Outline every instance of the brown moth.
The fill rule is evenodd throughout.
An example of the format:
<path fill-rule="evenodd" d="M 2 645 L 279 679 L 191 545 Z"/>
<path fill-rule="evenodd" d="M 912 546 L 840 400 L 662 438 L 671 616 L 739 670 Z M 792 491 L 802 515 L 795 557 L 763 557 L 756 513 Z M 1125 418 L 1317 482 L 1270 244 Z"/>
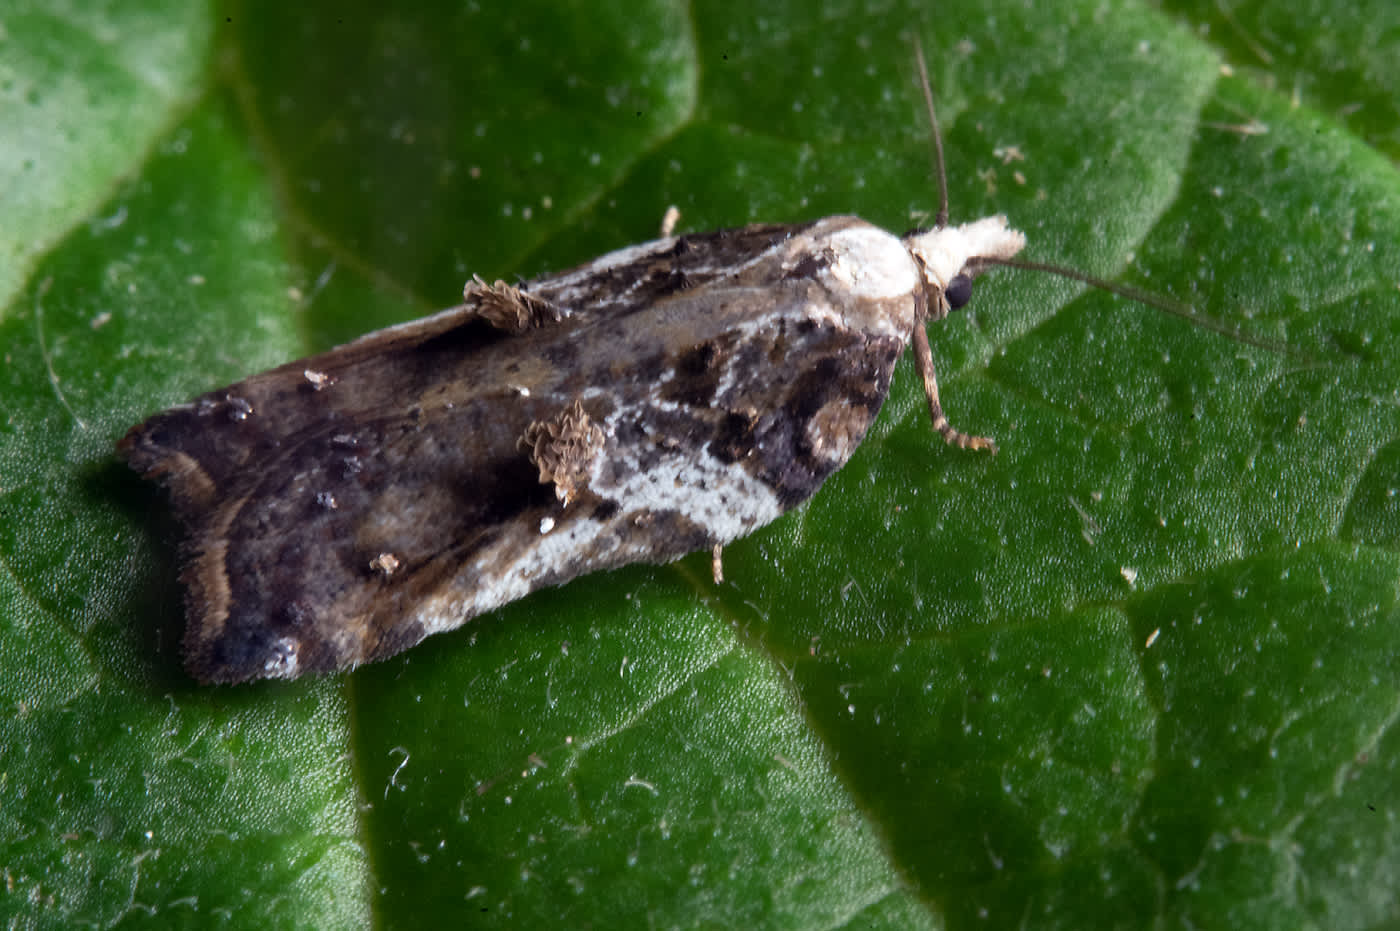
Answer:
<path fill-rule="evenodd" d="M 991 441 L 955 431 L 942 413 L 925 325 L 969 300 L 971 279 L 988 264 L 1011 259 L 1026 242 L 1000 215 L 949 227 L 945 195 L 937 226 L 898 237 L 851 216 L 664 238 L 610 253 L 575 269 L 520 284 L 468 282 L 462 305 L 237 382 L 154 416 L 125 435 L 118 450 L 134 470 L 166 486 L 187 536 L 182 552 L 187 599 L 186 666 L 202 682 L 235 682 L 343 670 L 389 656 L 540 588 L 629 562 L 662 563 L 704 548 L 717 550 L 807 500 L 855 451 L 886 398 L 895 364 L 912 340 L 935 428 L 952 444 L 992 449 Z"/>

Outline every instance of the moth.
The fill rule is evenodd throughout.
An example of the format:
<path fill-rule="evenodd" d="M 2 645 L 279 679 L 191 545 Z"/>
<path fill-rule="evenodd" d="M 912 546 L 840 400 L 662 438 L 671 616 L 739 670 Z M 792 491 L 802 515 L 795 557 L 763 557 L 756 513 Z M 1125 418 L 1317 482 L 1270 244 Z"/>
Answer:
<path fill-rule="evenodd" d="M 198 681 L 224 683 L 345 670 L 386 657 L 545 586 L 629 563 L 665 563 L 697 550 L 718 550 L 808 500 L 858 447 L 888 394 L 895 365 L 911 342 L 935 429 L 953 445 L 994 450 L 991 440 L 956 431 L 943 413 L 925 326 L 968 302 L 974 276 L 1017 255 L 1026 241 L 1001 215 L 949 226 L 944 191 L 936 225 L 898 237 L 851 215 L 661 238 L 607 254 L 575 269 L 521 283 L 470 281 L 458 306 L 239 381 L 156 415 L 130 430 L 117 448 L 133 470 L 165 486 L 187 535 L 181 552 L 187 597 L 186 667 Z M 920 55 L 920 74 L 932 121 L 932 101 Z M 931 129 L 942 182 L 941 147 L 934 121 Z"/>

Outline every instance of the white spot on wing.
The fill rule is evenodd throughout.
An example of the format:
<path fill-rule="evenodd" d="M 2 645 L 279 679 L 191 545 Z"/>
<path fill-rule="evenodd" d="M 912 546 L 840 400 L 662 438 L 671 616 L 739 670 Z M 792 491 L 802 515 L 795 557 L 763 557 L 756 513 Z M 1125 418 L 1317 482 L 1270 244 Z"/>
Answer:
<path fill-rule="evenodd" d="M 623 479 L 610 487 L 600 482 L 597 490 L 608 497 L 625 503 L 629 511 L 679 511 L 706 530 L 710 536 L 723 542 L 733 540 L 777 518 L 782 512 L 777 498 L 767 485 L 752 476 L 741 465 L 724 463 L 705 452 L 693 450 L 667 461 L 664 466 L 643 470 L 630 461 L 628 450 L 608 453 L 622 466 L 614 473 Z"/>
<path fill-rule="evenodd" d="M 297 674 L 299 662 L 297 641 L 290 637 L 282 637 L 274 642 L 264 664 L 264 675 L 269 678 L 294 678 Z"/>
<path fill-rule="evenodd" d="M 779 517 L 782 511 L 774 491 L 739 465 L 727 464 L 701 451 L 690 450 L 650 469 L 641 469 L 634 451 L 609 444 L 594 468 L 588 486 L 602 496 L 623 503 L 623 512 L 606 523 L 584 517 L 556 522 L 546 533 L 543 523 L 527 542 L 514 537 L 499 547 L 493 547 L 462 568 L 452 591 L 424 602 L 415 618 L 423 625 L 425 635 L 458 627 L 464 619 L 516 600 L 538 587 L 538 582 L 586 549 L 600 565 L 623 556 L 633 560 L 646 558 L 637 548 L 645 541 L 641 533 L 630 539 L 617 531 L 618 524 L 648 511 L 679 511 L 716 539 L 727 543 Z"/>
<path fill-rule="evenodd" d="M 497 547 L 483 553 L 461 571 L 473 577 L 476 585 L 465 598 L 457 591 L 427 599 L 416 615 L 423 626 L 425 635 L 455 628 L 461 625 L 464 619 L 493 609 L 523 597 L 534 589 L 538 580 L 551 569 L 568 562 L 570 556 L 581 548 L 594 546 L 606 525 L 590 519 L 579 519 L 556 527 L 553 532 L 535 536 L 533 544 L 519 553 L 519 558 L 507 564 Z"/>

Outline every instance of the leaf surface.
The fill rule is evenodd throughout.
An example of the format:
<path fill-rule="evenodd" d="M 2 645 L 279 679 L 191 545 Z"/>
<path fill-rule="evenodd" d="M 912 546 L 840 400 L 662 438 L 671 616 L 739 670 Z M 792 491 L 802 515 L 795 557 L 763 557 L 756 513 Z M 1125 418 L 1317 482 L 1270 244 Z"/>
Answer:
<path fill-rule="evenodd" d="M 495 9 L 282 4 L 7 11 L 3 95 L 7 259 L 0 263 L 0 710 L 0 912 L 19 925 L 470 926 L 991 927 L 1376 927 L 1397 921 L 1397 606 L 1400 464 L 1400 190 L 1393 60 L 1400 19 L 1388 4 L 1328 6 L 1310 19 L 1285 5 L 1063 3 L 924 8 L 913 4 L 511 5 Z M 166 502 L 114 460 L 113 443 L 143 416 L 235 378 L 452 303 L 467 277 L 538 276 L 649 237 L 674 203 L 684 231 L 852 212 L 897 231 L 928 221 L 937 203 L 908 33 L 927 49 L 946 143 L 955 221 L 1003 211 L 1031 238 L 1027 255 L 1140 286 L 1196 309 L 1179 315 L 1045 276 L 1001 270 L 980 279 L 973 306 L 931 330 L 945 406 L 958 427 L 997 437 L 996 458 L 941 447 L 908 362 L 862 449 L 810 504 L 725 551 L 726 583 L 711 583 L 707 555 L 594 576 L 535 596 L 352 676 L 213 690 L 180 672 L 181 595 Z"/>

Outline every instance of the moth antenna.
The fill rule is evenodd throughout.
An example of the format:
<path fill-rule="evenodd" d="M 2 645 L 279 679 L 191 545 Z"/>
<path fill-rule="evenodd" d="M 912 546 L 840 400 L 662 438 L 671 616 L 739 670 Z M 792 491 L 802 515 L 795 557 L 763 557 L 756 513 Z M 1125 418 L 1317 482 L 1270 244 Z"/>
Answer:
<path fill-rule="evenodd" d="M 938 183 L 939 195 L 939 207 L 935 219 L 934 228 L 940 229 L 946 226 L 949 218 L 949 206 L 943 145 L 925 58 L 918 35 L 914 33 L 913 41 L 920 83 L 929 122 L 930 141 L 932 145 L 933 171 Z"/>
<path fill-rule="evenodd" d="M 1204 329 L 1215 332 L 1244 344 L 1288 355 L 1294 354 L 1291 350 L 1274 342 L 1251 336 L 1198 313 L 1196 307 L 1133 286 L 1121 284 L 1070 268 L 1052 264 L 1018 259 L 981 256 L 968 260 L 967 271 L 974 272 L 991 265 L 1047 273 L 1077 281 L 1178 317 Z"/>

